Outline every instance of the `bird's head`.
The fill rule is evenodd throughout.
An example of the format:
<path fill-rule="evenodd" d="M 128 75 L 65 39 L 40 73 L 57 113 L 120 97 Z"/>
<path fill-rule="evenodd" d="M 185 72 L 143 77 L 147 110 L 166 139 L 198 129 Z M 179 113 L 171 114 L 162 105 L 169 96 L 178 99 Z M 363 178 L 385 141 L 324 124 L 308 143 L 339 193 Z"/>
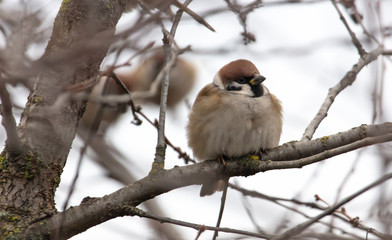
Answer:
<path fill-rule="evenodd" d="M 255 65 L 251 62 L 243 59 L 238 59 L 240 60 L 233 61 L 224 66 L 218 71 L 213 80 L 213 84 L 219 88 L 234 94 L 240 94 L 245 95 L 251 97 L 260 97 L 264 95 L 265 89 L 262 83 L 266 78 L 260 74 L 258 70 Z"/>

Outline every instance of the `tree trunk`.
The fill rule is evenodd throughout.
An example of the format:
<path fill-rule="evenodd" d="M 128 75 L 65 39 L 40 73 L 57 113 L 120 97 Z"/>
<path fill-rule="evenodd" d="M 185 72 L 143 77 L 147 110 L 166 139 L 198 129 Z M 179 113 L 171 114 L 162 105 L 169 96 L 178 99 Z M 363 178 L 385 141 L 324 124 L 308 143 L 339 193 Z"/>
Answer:
<path fill-rule="evenodd" d="M 101 62 L 106 54 L 111 42 L 117 22 L 125 8 L 124 1 L 96 0 L 70 0 L 63 2 L 55 21 L 52 35 L 44 55 L 34 66 L 33 72 L 37 73 L 34 77 L 34 85 L 24 110 L 17 130 L 21 145 L 17 152 L 12 150 L 6 145 L 0 156 L 0 235 L 6 238 L 17 237 L 20 232 L 30 224 L 54 214 L 56 210 L 54 199 L 55 191 L 59 184 L 62 171 L 67 159 L 75 134 L 78 122 L 84 112 L 85 102 L 68 100 L 60 101 L 60 96 L 65 96 L 78 86 L 82 86 L 87 80 L 96 78 Z"/>

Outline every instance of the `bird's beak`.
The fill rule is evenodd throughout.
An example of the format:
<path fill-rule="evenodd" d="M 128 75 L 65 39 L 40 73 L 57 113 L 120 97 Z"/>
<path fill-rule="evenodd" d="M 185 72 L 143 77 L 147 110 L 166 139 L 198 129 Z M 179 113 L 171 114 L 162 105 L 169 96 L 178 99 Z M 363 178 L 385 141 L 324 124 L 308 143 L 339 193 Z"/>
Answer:
<path fill-rule="evenodd" d="M 255 75 L 253 79 L 251 79 L 249 83 L 252 85 L 258 85 L 262 83 L 266 78 L 264 76 L 260 75 L 256 74 L 258 75 Z"/>

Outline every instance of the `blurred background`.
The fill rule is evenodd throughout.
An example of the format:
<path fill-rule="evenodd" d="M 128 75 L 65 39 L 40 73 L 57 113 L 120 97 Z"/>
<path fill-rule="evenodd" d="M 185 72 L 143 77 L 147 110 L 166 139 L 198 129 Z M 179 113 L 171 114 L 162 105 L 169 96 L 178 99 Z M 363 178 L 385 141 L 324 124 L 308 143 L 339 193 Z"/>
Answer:
<path fill-rule="evenodd" d="M 284 110 L 284 125 L 280 143 L 301 139 L 306 127 L 316 114 L 328 93 L 328 89 L 336 85 L 358 60 L 359 56 L 348 33 L 331 1 L 318 0 L 278 1 L 220 1 L 195 0 L 188 7 L 204 18 L 217 32 L 211 31 L 184 13 L 175 37 L 176 46 L 181 49 L 189 48 L 181 55 L 171 74 L 170 83 L 174 87 L 176 78 L 180 78 L 182 88 L 169 92 L 169 106 L 166 123 L 166 135 L 169 140 L 192 158 L 192 151 L 188 148 L 185 131 L 189 110 L 199 90 L 211 81 L 216 72 L 226 63 L 240 58 L 252 60 L 266 79 L 265 84 L 282 102 Z M 102 119 L 94 125 L 94 135 L 81 164 L 78 178 L 67 206 L 79 205 L 84 197 L 101 197 L 147 175 L 154 158 L 157 136 L 155 127 L 142 118 L 143 122 L 139 127 L 131 123 L 134 119 L 127 106 L 109 106 L 101 113 Z M 341 155 L 300 169 L 269 171 L 249 177 L 230 178 L 230 183 L 274 197 L 315 203 L 315 193 L 331 205 L 365 186 L 391 170 L 392 152 L 391 142 Z M 392 121 L 392 63 L 390 57 L 380 57 L 360 72 L 354 84 L 340 93 L 330 109 L 327 116 L 315 133 L 314 138 L 337 133 L 360 125 Z M 122 80 L 129 79 L 128 89 L 139 92 L 136 103 L 152 121 L 158 118 L 159 108 L 152 93 L 151 83 L 162 66 L 161 48 L 163 35 L 159 24 L 149 24 L 141 30 L 114 43 L 101 65 L 103 71 L 113 65 L 120 66 L 115 71 Z M 61 1 L 35 0 L 26 1 L 2 0 L 0 4 L 0 36 L 1 60 L 16 58 L 20 52 L 29 60 L 36 60 L 44 53 Z M 251 231 L 281 232 L 306 220 L 304 216 L 270 201 L 247 197 L 233 189 L 229 189 L 225 212 L 220 226 Z M 218 216 L 221 193 L 199 198 L 200 186 L 190 186 L 166 193 L 140 206 L 154 214 L 199 224 L 214 226 Z M 345 0 L 339 6 L 348 23 L 367 51 L 375 50 L 377 43 L 364 32 L 364 28 L 388 49 L 392 48 L 392 0 Z M 160 227 L 167 228 L 178 239 L 195 239 L 198 231 L 188 228 L 156 223 L 137 217 L 123 217 L 108 221 L 71 239 L 164 239 L 158 232 Z M 367 192 L 344 206 L 351 217 L 359 217 L 364 224 L 385 233 L 392 234 L 392 184 L 388 182 Z M 89 129 L 95 120 L 85 116 L 73 145 L 56 194 L 56 203 L 60 212 L 68 197 L 77 169 L 78 162 L 88 134 L 82 128 Z M 18 121 L 29 92 L 24 84 L 16 83 L 8 87 L 15 107 L 14 112 Z M 132 11 L 124 14 L 117 26 L 117 33 L 121 34 L 136 24 L 143 10 L 136 6 Z M 184 159 L 179 159 L 176 151 L 168 146 L 165 169 L 186 165 Z M 328 217 L 323 220 L 364 238 L 367 231 L 355 229 L 340 220 L 333 221 Z M 285 205 L 295 208 L 304 215 L 315 216 L 320 211 L 286 201 Z M 256 7 L 245 16 L 234 12 L 232 5 L 243 11 L 254 2 Z M 251 239 L 232 234 L 219 233 L 220 239 Z M 308 231 L 323 232 L 329 228 L 317 223 Z M 200 239 L 211 239 L 213 232 L 201 233 Z M 152 41 L 154 48 L 136 54 Z M 163 23 L 167 30 L 171 28 L 170 16 Z M 4 143 L 6 134 L 0 127 L 0 141 Z M 23 49 L 18 44 L 20 39 L 28 43 Z M 361 14 L 361 24 L 355 19 L 355 13 Z M 115 88 L 104 90 L 113 93 L 119 90 Z M 177 7 L 171 7 L 172 13 L 177 11 Z M 30 33 L 34 38 L 25 39 Z"/>

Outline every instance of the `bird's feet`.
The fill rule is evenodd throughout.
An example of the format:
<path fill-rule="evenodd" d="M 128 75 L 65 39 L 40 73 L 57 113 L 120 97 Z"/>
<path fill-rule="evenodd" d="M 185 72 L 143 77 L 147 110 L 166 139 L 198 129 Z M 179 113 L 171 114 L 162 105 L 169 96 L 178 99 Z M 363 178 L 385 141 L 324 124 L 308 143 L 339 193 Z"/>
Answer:
<path fill-rule="evenodd" d="M 260 149 L 258 154 L 259 154 L 261 160 L 262 155 L 265 154 L 269 154 L 267 153 L 271 150 L 269 149 Z"/>
<path fill-rule="evenodd" d="M 225 166 L 226 166 L 226 162 L 224 158 L 224 156 L 218 156 L 218 161 L 224 165 Z"/>

